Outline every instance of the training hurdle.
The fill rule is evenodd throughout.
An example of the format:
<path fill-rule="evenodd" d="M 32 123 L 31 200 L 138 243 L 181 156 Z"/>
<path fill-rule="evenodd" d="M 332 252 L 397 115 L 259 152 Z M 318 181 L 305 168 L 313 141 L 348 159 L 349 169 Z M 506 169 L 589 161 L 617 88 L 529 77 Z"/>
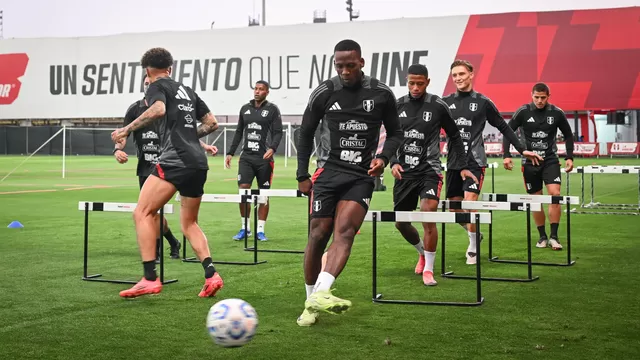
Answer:
<path fill-rule="evenodd" d="M 249 195 L 219 194 L 204 194 L 201 199 L 201 203 L 226 203 L 245 204 L 245 208 L 248 210 L 252 201 L 254 206 L 254 227 L 257 227 L 257 207 L 258 203 L 267 203 L 265 202 L 260 202 L 260 199 L 256 196 Z M 218 261 L 220 260 L 213 261 L 214 264 L 239 265 L 254 265 L 263 264 L 267 262 L 266 260 L 259 261 L 258 258 L 257 235 L 254 239 L 254 256 L 252 262 Z M 196 257 L 186 257 L 186 237 L 183 233 L 183 247 L 182 262 L 188 262 L 201 263 Z M 248 237 L 245 231 L 245 248 L 247 247 Z M 248 218 L 245 218 L 245 228 L 248 223 Z M 180 196 L 176 195 L 176 201 L 180 201 Z"/>
<path fill-rule="evenodd" d="M 308 234 L 310 229 L 310 214 L 311 198 L 307 196 L 298 190 L 276 189 L 239 189 L 239 195 L 245 195 L 263 197 L 282 197 L 299 198 L 306 197 L 308 202 L 307 207 L 307 222 Z M 270 249 L 258 249 L 254 246 L 253 248 L 247 247 L 247 243 L 245 239 L 245 251 L 280 253 L 303 254 L 305 250 L 292 250 Z M 257 227 L 254 227 L 254 243 L 257 243 Z M 256 213 L 254 210 L 254 219 L 257 217 Z"/>
<path fill-rule="evenodd" d="M 576 208 L 571 210 L 574 214 L 593 214 L 616 215 L 640 215 L 640 166 L 601 166 L 594 165 L 588 166 L 578 167 L 574 170 L 581 175 L 581 199 L 580 208 L 587 209 L 627 210 L 626 212 L 620 211 L 580 211 Z M 635 204 L 603 204 L 595 201 L 595 191 L 594 174 L 637 174 L 638 180 L 638 202 Z M 585 174 L 590 174 L 591 179 L 590 202 L 585 205 Z M 570 187 L 570 173 L 566 173 L 567 183 L 566 188 L 568 194 Z M 632 213 L 630 210 L 636 210 Z"/>
<path fill-rule="evenodd" d="M 566 204 L 567 210 L 566 222 L 567 252 L 567 263 L 561 263 L 537 262 L 531 262 L 532 265 L 551 266 L 571 266 L 575 264 L 575 260 L 571 260 L 571 226 L 570 205 L 574 205 L 579 203 L 579 198 L 575 196 L 530 195 L 510 194 L 500 194 L 486 193 L 481 196 L 482 201 L 507 202 L 534 202 L 542 205 L 547 204 Z M 489 260 L 493 262 L 519 264 L 529 264 L 529 261 L 499 259 L 499 256 L 493 256 L 493 237 L 492 229 L 493 223 L 489 228 Z"/>
<path fill-rule="evenodd" d="M 480 237 L 480 224 L 491 224 L 491 213 L 454 213 L 432 212 L 388 211 L 369 211 L 366 215 L 364 221 L 372 221 L 372 301 L 378 303 L 410 304 L 415 305 L 432 305 L 455 306 L 476 306 L 481 305 L 484 301 L 482 295 L 481 284 L 480 249 L 479 241 Z M 478 260 L 476 264 L 476 301 L 472 302 L 425 301 L 383 299 L 383 294 L 377 292 L 377 222 L 408 222 L 451 223 L 470 223 L 474 222 L 476 225 L 476 246 L 478 249 Z"/>
<path fill-rule="evenodd" d="M 517 211 L 526 213 L 527 233 L 526 239 L 527 247 L 527 254 L 528 274 L 526 278 L 483 277 L 480 280 L 493 281 L 516 282 L 530 282 L 540 279 L 532 274 L 531 250 L 531 211 L 542 211 L 542 204 L 534 202 L 494 202 L 472 201 L 455 201 L 445 200 L 440 202 L 439 205 L 443 212 L 447 210 L 488 210 L 492 217 L 492 220 L 489 224 L 489 235 L 491 240 L 493 217 L 493 211 Z M 452 271 L 446 271 L 446 256 L 445 247 L 446 231 L 445 225 L 443 222 L 441 232 L 441 277 L 457 279 L 475 279 L 475 276 L 457 275 Z M 476 228 L 476 235 L 481 232 Z M 477 262 L 479 262 L 479 255 L 476 255 Z M 477 237 L 477 242 L 480 242 Z"/>
<path fill-rule="evenodd" d="M 497 162 L 494 162 L 487 164 L 487 168 L 491 168 L 491 192 L 495 192 L 495 168 L 499 168 L 499 164 Z M 442 167 L 443 171 L 446 172 L 447 170 L 447 164 L 443 162 Z"/>
<path fill-rule="evenodd" d="M 80 201 L 78 205 L 78 210 L 84 211 L 84 252 L 83 275 L 82 280 L 89 281 L 104 282 L 122 284 L 137 284 L 140 280 L 119 280 L 103 279 L 101 274 L 88 275 L 88 245 L 89 223 L 89 212 L 124 212 L 131 213 L 136 209 L 137 203 L 122 203 L 94 202 Z M 164 264 L 163 247 L 160 245 L 160 273 L 159 277 L 162 284 L 169 284 L 179 281 L 176 279 L 164 280 Z M 159 210 L 160 217 L 159 234 L 164 234 L 163 223 L 164 213 L 173 213 L 173 205 L 168 204 Z"/>

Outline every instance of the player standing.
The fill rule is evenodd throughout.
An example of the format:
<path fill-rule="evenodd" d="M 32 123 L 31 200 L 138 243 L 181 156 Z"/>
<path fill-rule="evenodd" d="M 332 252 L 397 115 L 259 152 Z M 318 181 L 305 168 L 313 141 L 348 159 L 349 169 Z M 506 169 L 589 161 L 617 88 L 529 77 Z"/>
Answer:
<path fill-rule="evenodd" d="M 380 175 L 402 140 L 402 134 L 397 115 L 395 96 L 387 86 L 378 80 L 365 75 L 362 71 L 364 64 L 360 45 L 352 40 L 342 40 L 334 47 L 334 67 L 339 75 L 321 83 L 312 93 L 303 116 L 298 147 L 298 162 L 297 177 L 300 192 L 311 193 L 311 217 L 310 232 L 304 258 L 304 271 L 307 295 L 304 311 L 297 321 L 300 326 L 309 326 L 315 323 L 319 311 L 338 314 L 350 309 L 351 302 L 332 295 L 330 287 L 343 270 L 348 260 L 355 235 L 363 222 L 369 206 L 375 183 L 374 177 Z M 308 170 L 314 135 L 319 124 L 321 136 L 316 170 L 312 178 Z M 382 153 L 375 155 L 382 123 L 387 131 L 387 137 Z M 328 250 L 326 267 L 321 273 L 321 257 L 332 233 L 333 241 Z"/>
<path fill-rule="evenodd" d="M 200 298 L 212 296 L 223 287 L 223 281 L 213 265 L 206 236 L 197 224 L 197 220 L 208 169 L 207 158 L 198 139 L 216 130 L 218 126 L 217 121 L 203 100 L 190 88 L 173 80 L 170 76 L 174 57 L 164 48 L 152 48 L 142 56 L 141 65 L 146 71 L 150 84 L 145 98 L 149 107 L 145 112 L 125 127 L 115 130 L 111 135 L 113 142 L 118 144 L 132 132 L 158 121 L 160 138 L 162 144 L 160 156 L 153 172 L 146 180 L 141 190 L 136 208 L 133 214 L 139 247 L 143 264 L 144 276 L 138 283 L 131 288 L 120 292 L 120 296 L 127 298 L 160 293 L 163 285 L 157 275 L 155 267 L 155 243 L 158 233 L 158 212 L 173 196 L 178 191 L 181 197 L 181 229 L 204 267 L 205 283 L 199 294 Z M 200 126 L 196 125 L 196 120 L 200 120 Z"/>
<path fill-rule="evenodd" d="M 461 136 L 447 104 L 439 97 L 426 91 L 430 81 L 426 66 L 418 64 L 409 66 L 407 80 L 409 94 L 398 99 L 397 110 L 404 135 L 404 140 L 397 151 L 397 155 L 391 162 L 392 175 L 396 178 L 393 191 L 394 211 L 414 211 L 418 202 L 420 211 L 437 211 L 442 185 L 440 142 L 440 128 L 444 129 L 450 140 L 449 154 L 450 162 L 457 169 L 462 169 L 459 173 L 463 182 L 467 177 L 477 184 L 479 180 L 467 169 L 467 160 Z M 419 255 L 418 263 L 415 268 L 415 274 L 422 274 L 424 284 L 429 286 L 436 285 L 433 272 L 438 236 L 436 223 L 423 223 L 424 233 L 424 246 L 416 228 L 409 222 L 397 222 L 395 226 L 406 240 L 415 247 Z"/>
<path fill-rule="evenodd" d="M 247 134 L 243 146 L 243 151 L 238 163 L 238 185 L 240 189 L 250 189 L 255 176 L 259 189 L 269 189 L 272 184 L 274 165 L 273 157 L 282 139 L 282 122 L 280 110 L 275 104 L 266 100 L 269 93 L 269 84 L 265 81 L 261 80 L 256 83 L 254 90 L 254 99 L 241 107 L 238 122 L 233 140 L 225 160 L 225 167 L 230 169 L 230 163 L 233 156 L 242 139 L 243 133 Z M 259 241 L 267 241 L 264 230 L 269 210 L 268 197 L 266 204 L 260 206 L 258 212 L 258 224 L 257 235 Z M 244 239 L 246 230 L 247 235 L 251 235 L 250 228 L 245 229 L 245 218 L 250 218 L 250 210 L 246 209 L 245 204 L 239 204 L 240 209 L 242 228 L 232 239 L 239 240 Z M 271 139 L 270 143 L 266 142 L 269 135 Z"/>
<path fill-rule="evenodd" d="M 464 60 L 455 60 L 450 67 L 452 80 L 456 84 L 457 91 L 442 98 L 448 105 L 461 135 L 468 158 L 468 169 L 480 180 L 478 184 L 472 182 L 470 178 L 463 180 L 457 167 L 450 156 L 447 160 L 446 189 L 446 199 L 454 200 L 476 201 L 481 190 L 487 165 L 487 159 L 484 146 L 483 131 L 487 122 L 496 128 L 513 143 L 518 152 L 531 159 L 535 163 L 543 158 L 533 152 L 526 150 L 513 131 L 504 120 L 493 102 L 484 95 L 473 90 L 473 80 L 474 74 L 472 64 Z M 460 225 L 467 230 L 469 238 L 469 245 L 466 252 L 466 264 L 476 264 L 476 227 L 474 223 Z M 452 147 L 449 141 L 448 148 Z"/>
<path fill-rule="evenodd" d="M 136 174 L 138 176 L 140 190 L 157 163 L 160 153 L 160 149 L 158 123 L 152 123 L 147 126 L 132 132 L 133 140 L 137 150 L 137 161 L 138 159 Z M 130 105 L 126 112 L 124 119 L 124 126 L 128 125 L 147 110 L 146 100 L 143 98 Z M 181 245 L 179 241 L 172 233 L 165 217 L 163 217 L 163 221 L 164 237 L 170 245 L 170 258 L 175 259 L 179 259 L 179 252 Z M 121 164 L 128 162 L 128 156 L 124 150 L 127 138 L 116 144 L 113 153 L 116 159 Z M 200 142 L 203 149 L 213 155 L 217 154 L 217 147 Z M 157 258 L 156 262 L 159 262 L 161 239 L 157 240 Z M 149 83 L 147 76 L 144 81 L 144 93 L 146 94 Z"/>
<path fill-rule="evenodd" d="M 565 172 L 571 172 L 573 168 L 573 158 L 574 142 L 573 133 L 563 110 L 548 102 L 550 95 L 549 87 L 543 83 L 538 83 L 533 86 L 532 93 L 532 101 L 516 110 L 509 124 L 514 131 L 521 127 L 524 134 L 526 147 L 542 156 L 544 160 L 540 165 L 533 164 L 526 158 L 522 159 L 522 170 L 527 194 L 542 195 L 543 181 L 546 186 L 548 195 L 560 196 L 561 180 L 560 163 L 557 155 L 556 138 L 559 129 L 564 136 L 566 145 Z M 561 213 L 560 204 L 549 204 L 550 235 L 548 239 L 545 228 L 545 211 L 534 212 L 533 217 L 541 237 L 535 246 L 545 249 L 549 244 L 553 250 L 561 250 L 562 246 L 559 241 L 558 230 Z M 503 141 L 504 147 L 504 167 L 508 170 L 512 170 L 513 166 L 511 158 L 509 139 L 505 137 Z"/>

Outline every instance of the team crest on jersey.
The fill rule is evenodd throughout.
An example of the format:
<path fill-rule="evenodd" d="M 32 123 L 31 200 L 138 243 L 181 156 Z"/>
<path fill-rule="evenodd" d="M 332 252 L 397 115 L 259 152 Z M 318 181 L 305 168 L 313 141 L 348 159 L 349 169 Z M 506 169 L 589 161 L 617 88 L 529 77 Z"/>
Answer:
<path fill-rule="evenodd" d="M 470 103 L 469 105 L 469 109 L 472 111 L 476 111 L 478 107 L 478 104 L 476 103 Z"/>
<path fill-rule="evenodd" d="M 374 100 L 364 100 L 363 103 L 363 109 L 368 112 L 371 112 L 374 108 Z"/>
<path fill-rule="evenodd" d="M 427 122 L 431 120 L 432 118 L 432 112 L 425 111 L 424 113 L 423 111 L 423 120 Z"/>
<path fill-rule="evenodd" d="M 269 113 L 269 111 L 268 110 L 264 110 L 261 112 L 261 116 L 264 117 L 266 117 Z"/>
<path fill-rule="evenodd" d="M 554 123 L 554 117 L 547 117 L 547 122 L 550 126 L 551 125 Z"/>

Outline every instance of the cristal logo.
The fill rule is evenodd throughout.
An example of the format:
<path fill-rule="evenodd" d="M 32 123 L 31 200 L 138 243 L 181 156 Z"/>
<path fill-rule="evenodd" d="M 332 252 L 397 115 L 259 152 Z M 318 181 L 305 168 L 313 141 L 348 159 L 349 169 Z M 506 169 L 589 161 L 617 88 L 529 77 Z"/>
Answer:
<path fill-rule="evenodd" d="M 19 94 L 22 83 L 19 80 L 20 77 L 24 76 L 29 59 L 27 53 L 17 53 L 13 54 L 0 54 L 0 105 L 10 105 L 16 100 Z"/>

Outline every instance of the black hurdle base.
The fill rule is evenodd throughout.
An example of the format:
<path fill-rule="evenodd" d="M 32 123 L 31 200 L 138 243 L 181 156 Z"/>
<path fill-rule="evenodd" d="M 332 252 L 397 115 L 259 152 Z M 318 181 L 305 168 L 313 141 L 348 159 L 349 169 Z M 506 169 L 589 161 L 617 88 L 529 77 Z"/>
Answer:
<path fill-rule="evenodd" d="M 372 242 L 373 246 L 372 253 L 372 301 L 375 303 L 413 305 L 425 305 L 448 306 L 457 306 L 464 307 L 479 306 L 484 303 L 484 298 L 482 295 L 481 270 L 480 263 L 479 250 L 478 251 L 478 260 L 476 264 L 476 301 L 470 302 L 440 301 L 425 301 L 407 300 L 385 299 L 383 294 L 377 292 L 377 214 L 373 213 L 373 235 Z M 480 223 L 479 218 L 476 221 L 476 247 L 479 249 L 479 241 Z M 444 251 L 442 255 L 444 257 Z"/>
<path fill-rule="evenodd" d="M 528 273 L 526 278 L 485 277 L 481 277 L 481 280 L 488 281 L 513 282 L 532 282 L 538 280 L 540 276 L 533 276 L 532 271 L 532 263 L 531 259 L 532 255 L 531 240 L 531 215 L 530 204 L 526 203 L 527 232 L 527 261 L 521 262 L 528 265 Z M 457 279 L 476 279 L 476 276 L 462 275 L 457 275 L 452 271 L 446 271 L 445 254 L 446 244 L 445 246 L 446 233 L 445 224 L 442 224 L 441 259 L 441 276 L 446 278 Z M 478 264 L 480 261 L 480 255 L 479 241 L 480 233 L 479 228 L 476 228 L 476 249 L 477 253 L 476 258 Z M 489 250 L 491 254 L 492 231 L 493 223 L 493 211 L 489 210 L 492 216 L 492 220 L 489 226 Z M 443 203 L 442 211 L 445 212 L 445 207 Z"/>
<path fill-rule="evenodd" d="M 213 264 L 234 265 L 246 266 L 257 265 L 267 263 L 267 261 L 263 260 L 259 261 L 258 258 L 257 234 L 254 238 L 254 246 L 253 250 L 254 256 L 252 262 L 226 261 L 212 261 Z M 186 257 L 186 242 L 187 240 L 183 233 L 183 247 L 182 262 L 197 263 L 201 262 L 195 257 Z M 254 200 L 254 205 L 255 209 L 254 214 L 254 230 L 257 225 L 257 196 Z M 251 195 L 242 195 L 242 200 L 245 205 L 246 210 L 250 209 L 249 203 L 246 199 L 251 198 Z M 245 249 L 247 246 L 248 236 L 246 230 L 244 239 L 245 245 Z M 245 216 L 245 229 L 248 222 L 248 220 Z"/>
<path fill-rule="evenodd" d="M 567 261 L 559 263 L 549 262 L 530 262 L 531 265 L 544 266 L 551 266 L 564 267 L 573 266 L 577 261 L 571 259 L 571 233 L 570 229 L 571 227 L 570 202 L 568 197 L 566 200 L 567 212 L 566 220 L 567 226 L 566 228 L 567 232 L 567 244 L 566 242 Z M 492 235 L 492 230 L 491 226 L 494 224 L 490 224 L 489 241 L 489 261 L 498 263 L 519 264 L 529 264 L 529 262 L 520 260 L 505 259 L 501 259 L 497 256 L 493 256 Z M 528 238 L 529 248 L 531 241 L 529 232 Z"/>
<path fill-rule="evenodd" d="M 247 247 L 247 240 L 245 235 L 245 246 L 244 251 L 253 251 L 271 253 L 278 253 L 299 254 L 303 254 L 306 252 L 303 250 L 298 250 L 276 249 L 258 249 L 254 246 L 255 247 Z M 310 213 L 308 213 L 308 233 L 309 235 L 311 217 Z M 257 243 L 257 231 L 254 231 L 254 244 Z M 311 205 L 311 198 L 309 195 L 308 200 L 308 205 L 307 209 L 309 210 Z M 255 214 L 257 210 L 253 212 Z M 256 229 L 254 226 L 254 230 Z"/>
<path fill-rule="evenodd" d="M 82 280 L 87 281 L 111 283 L 122 284 L 137 284 L 140 280 L 130 280 L 108 279 L 102 278 L 102 274 L 96 274 L 88 275 L 88 234 L 89 212 L 89 204 L 85 202 L 84 221 L 84 254 L 83 275 Z M 160 280 L 163 285 L 177 282 L 177 279 L 164 280 L 164 260 L 163 247 L 160 245 Z M 164 206 L 160 210 L 160 237 L 163 233 Z M 163 241 L 161 237 L 159 241 Z"/>

